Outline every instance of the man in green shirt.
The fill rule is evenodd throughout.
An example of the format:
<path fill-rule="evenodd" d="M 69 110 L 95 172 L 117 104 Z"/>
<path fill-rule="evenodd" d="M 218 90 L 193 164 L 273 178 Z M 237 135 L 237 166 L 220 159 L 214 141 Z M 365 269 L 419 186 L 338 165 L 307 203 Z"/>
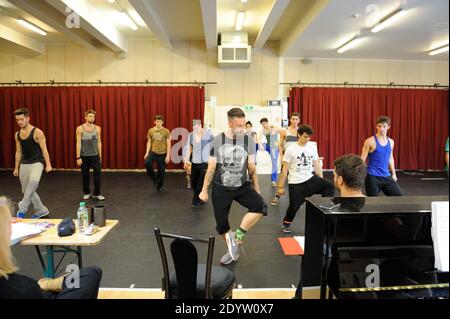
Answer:
<path fill-rule="evenodd" d="M 152 179 L 157 191 L 162 191 L 164 182 L 165 171 L 165 167 L 170 161 L 171 139 L 171 135 L 169 130 L 162 126 L 164 121 L 162 115 L 157 115 L 155 118 L 155 127 L 148 130 L 146 153 L 144 157 L 147 174 Z M 153 162 L 157 162 L 157 173 L 156 175 L 153 169 Z"/>

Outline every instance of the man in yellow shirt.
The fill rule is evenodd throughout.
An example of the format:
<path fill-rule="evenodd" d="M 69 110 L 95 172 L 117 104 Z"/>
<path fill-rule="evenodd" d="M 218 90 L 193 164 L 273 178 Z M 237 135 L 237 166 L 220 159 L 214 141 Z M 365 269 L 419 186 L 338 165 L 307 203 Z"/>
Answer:
<path fill-rule="evenodd" d="M 163 127 L 164 118 L 160 115 L 155 115 L 155 126 L 148 131 L 146 153 L 144 157 L 147 174 L 152 179 L 157 191 L 162 191 L 164 182 L 165 170 L 165 166 L 170 162 L 171 136 L 169 130 Z M 153 169 L 153 164 L 155 161 L 157 165 L 157 173 L 156 175 Z"/>

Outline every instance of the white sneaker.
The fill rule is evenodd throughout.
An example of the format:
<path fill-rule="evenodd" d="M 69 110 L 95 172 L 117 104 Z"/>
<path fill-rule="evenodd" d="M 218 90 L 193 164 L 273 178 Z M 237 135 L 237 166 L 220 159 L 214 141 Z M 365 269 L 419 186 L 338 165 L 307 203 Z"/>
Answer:
<path fill-rule="evenodd" d="M 94 199 L 102 201 L 105 200 L 105 197 L 101 195 L 97 195 L 99 196 L 93 196 Z"/>
<path fill-rule="evenodd" d="M 236 240 L 235 238 L 235 234 L 233 232 L 229 231 L 225 235 L 228 252 L 233 261 L 237 261 L 239 257 L 239 245 Z"/>
<path fill-rule="evenodd" d="M 233 262 L 234 261 L 231 256 L 228 252 L 228 250 L 220 259 L 220 263 L 224 265 L 227 265 Z"/>
<path fill-rule="evenodd" d="M 83 200 L 89 200 L 89 199 L 91 195 L 92 194 L 84 194 L 83 196 Z"/>

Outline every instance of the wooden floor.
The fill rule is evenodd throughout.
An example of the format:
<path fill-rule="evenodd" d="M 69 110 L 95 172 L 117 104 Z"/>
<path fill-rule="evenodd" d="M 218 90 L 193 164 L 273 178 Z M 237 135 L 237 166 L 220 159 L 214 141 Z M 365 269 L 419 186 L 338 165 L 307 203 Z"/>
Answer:
<path fill-rule="evenodd" d="M 120 288 L 101 288 L 99 292 L 99 299 L 164 299 L 164 292 L 160 289 L 146 289 L 128 288 L 124 289 Z M 278 289 L 274 288 L 261 288 L 257 289 L 233 289 L 233 299 L 290 299 L 294 296 L 295 290 L 294 288 L 282 288 Z M 303 291 L 303 299 L 319 299 L 319 288 L 305 288 Z"/>

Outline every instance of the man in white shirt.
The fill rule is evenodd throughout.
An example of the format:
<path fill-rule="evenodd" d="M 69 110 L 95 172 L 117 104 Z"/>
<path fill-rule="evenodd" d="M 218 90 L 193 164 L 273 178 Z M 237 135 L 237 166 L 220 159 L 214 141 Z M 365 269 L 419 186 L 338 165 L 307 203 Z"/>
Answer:
<path fill-rule="evenodd" d="M 297 211 L 304 202 L 306 197 L 309 197 L 315 194 L 320 194 L 324 197 L 334 197 L 335 189 L 333 183 L 323 179 L 323 175 L 316 143 L 309 141 L 314 132 L 310 126 L 306 125 L 300 125 L 297 132 L 298 136 L 297 143 L 289 147 L 285 152 L 283 158 L 283 168 L 278 182 L 277 195 L 280 196 L 284 194 L 284 186 L 286 177 L 288 176 L 289 192 L 289 206 L 283 220 L 282 231 L 289 234 L 291 231 L 290 227 Z"/>

